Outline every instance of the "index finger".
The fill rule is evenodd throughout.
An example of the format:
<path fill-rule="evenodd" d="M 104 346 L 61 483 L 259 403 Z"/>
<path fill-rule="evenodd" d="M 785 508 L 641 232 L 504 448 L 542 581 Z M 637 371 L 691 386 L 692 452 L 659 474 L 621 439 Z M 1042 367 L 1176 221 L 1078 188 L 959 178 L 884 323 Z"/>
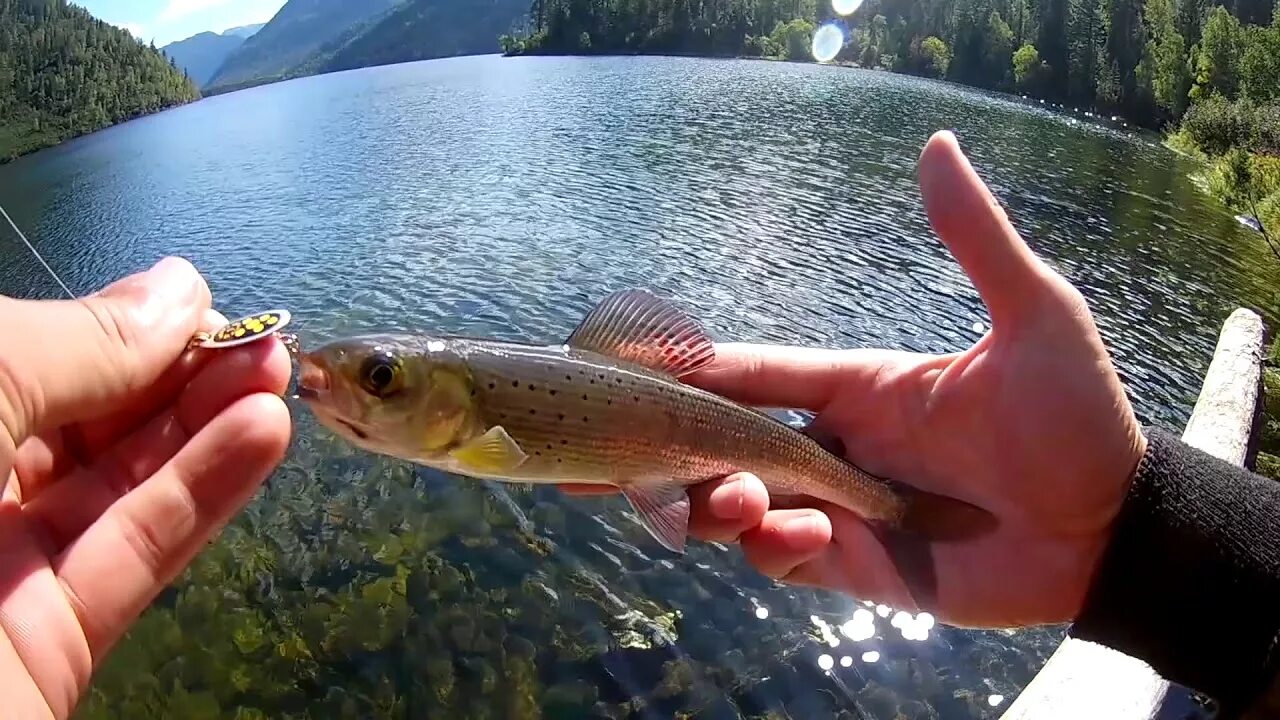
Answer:
<path fill-rule="evenodd" d="M 887 368 L 917 355 L 908 352 L 877 349 L 832 349 L 744 343 L 716 344 L 716 358 L 711 365 L 681 379 L 690 384 L 743 404 L 755 406 L 802 409 L 819 412 L 826 408 L 837 395 L 846 400 L 853 391 L 855 402 L 861 390 L 871 390 L 876 384 L 877 377 Z"/>

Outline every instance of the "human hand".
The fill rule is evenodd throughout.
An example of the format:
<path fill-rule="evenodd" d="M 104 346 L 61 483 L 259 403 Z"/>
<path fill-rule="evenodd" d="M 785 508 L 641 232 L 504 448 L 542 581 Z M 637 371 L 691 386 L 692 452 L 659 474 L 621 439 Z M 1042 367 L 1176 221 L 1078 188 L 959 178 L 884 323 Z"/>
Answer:
<path fill-rule="evenodd" d="M 0 407 L 0 477 L 6 478 L 0 498 L 0 669 L 6 716 L 68 718 L 98 663 L 144 609 L 252 495 L 286 452 L 292 423 L 282 398 L 292 370 L 286 349 L 274 338 L 227 350 L 186 352 L 192 334 L 227 322 L 210 308 L 210 290 L 195 269 L 184 260 L 167 259 L 147 272 L 131 276 L 82 301 L 26 301 L 0 297 Z"/>
<path fill-rule="evenodd" d="M 842 441 L 845 455 L 868 472 L 982 507 L 997 516 L 996 530 L 973 540 L 932 545 L 938 606 L 927 608 L 943 622 L 971 626 L 1011 626 L 1068 621 L 1078 612 L 1131 478 L 1144 451 L 1145 440 L 1081 294 L 1030 252 L 948 132 L 932 136 L 920 159 L 921 188 L 931 225 L 973 282 L 991 313 L 992 330 L 964 352 L 938 356 L 872 349 L 830 350 L 732 344 L 717 346 L 717 362 L 685 380 L 750 405 L 807 409 L 816 413 L 813 432 Z M 691 534 L 706 540 L 739 541 L 747 559 L 764 574 L 790 582 L 827 588 L 897 607 L 912 607 L 912 596 L 886 550 L 855 513 L 812 499 L 771 499 L 759 479 L 741 474 L 697 487 L 692 493 Z M 567 492 L 585 494 L 599 490 L 569 486 Z"/>

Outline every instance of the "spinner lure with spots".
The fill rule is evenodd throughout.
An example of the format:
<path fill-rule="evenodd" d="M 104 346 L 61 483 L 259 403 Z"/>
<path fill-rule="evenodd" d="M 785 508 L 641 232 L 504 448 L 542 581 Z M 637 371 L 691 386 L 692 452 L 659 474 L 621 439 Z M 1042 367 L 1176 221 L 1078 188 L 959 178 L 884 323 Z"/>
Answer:
<path fill-rule="evenodd" d="M 292 316 L 287 310 L 277 309 L 248 315 L 230 322 L 212 333 L 198 332 L 192 338 L 190 346 L 214 349 L 233 347 L 257 341 L 279 332 L 290 323 Z M 297 352 L 296 337 L 292 335 L 280 335 L 292 352 Z"/>

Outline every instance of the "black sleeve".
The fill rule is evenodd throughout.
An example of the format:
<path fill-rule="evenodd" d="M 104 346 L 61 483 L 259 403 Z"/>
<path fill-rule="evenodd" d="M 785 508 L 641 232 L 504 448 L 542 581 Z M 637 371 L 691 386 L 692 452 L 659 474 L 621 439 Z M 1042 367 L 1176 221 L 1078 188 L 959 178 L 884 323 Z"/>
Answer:
<path fill-rule="evenodd" d="M 1148 429 L 1148 449 L 1135 476 L 1083 608 L 1070 633 L 1075 637 L 1105 645 L 1147 662 L 1165 678 L 1217 699 L 1226 718 L 1245 709 L 1264 693 L 1278 672 L 1280 633 L 1280 484 L 1193 448 L 1165 430 Z"/>

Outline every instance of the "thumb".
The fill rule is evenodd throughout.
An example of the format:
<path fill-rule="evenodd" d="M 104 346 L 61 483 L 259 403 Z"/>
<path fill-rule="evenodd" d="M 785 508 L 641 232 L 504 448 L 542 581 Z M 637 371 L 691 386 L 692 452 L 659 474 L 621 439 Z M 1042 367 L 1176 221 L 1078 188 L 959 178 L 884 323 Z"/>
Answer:
<path fill-rule="evenodd" d="M 1017 321 L 1019 313 L 1029 315 L 1035 299 L 1052 286 L 1049 280 L 1052 272 L 1029 248 L 1010 222 L 1005 212 L 966 158 L 951 132 L 941 131 L 932 136 L 922 152 L 919 163 L 920 184 L 926 212 L 933 229 L 966 273 L 991 313 L 993 329 Z"/>
<path fill-rule="evenodd" d="M 129 276 L 88 297 L 76 300 L 36 301 L 0 297 L 0 337 L 9 338 L 0 349 L 0 469 L 7 472 L 17 447 L 29 437 L 64 424 L 90 419 L 106 413 L 152 383 L 181 356 L 212 300 L 205 280 L 188 261 L 177 258 L 166 258 L 145 272 Z"/>

